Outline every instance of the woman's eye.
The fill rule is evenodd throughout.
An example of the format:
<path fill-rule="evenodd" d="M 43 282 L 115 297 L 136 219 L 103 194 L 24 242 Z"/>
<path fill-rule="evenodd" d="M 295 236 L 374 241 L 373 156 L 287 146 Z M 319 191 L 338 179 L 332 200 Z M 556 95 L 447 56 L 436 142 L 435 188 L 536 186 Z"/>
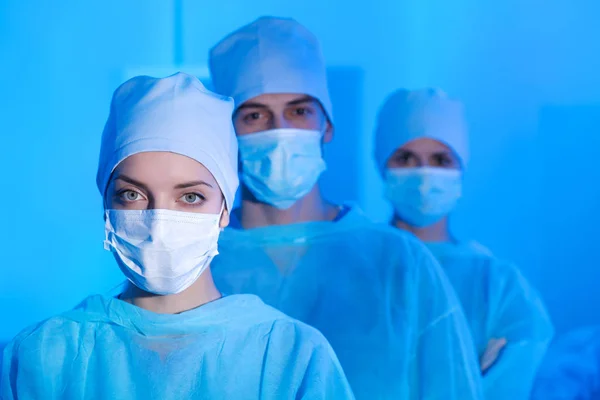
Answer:
<path fill-rule="evenodd" d="M 409 164 L 412 160 L 413 162 L 415 157 L 410 153 L 406 152 L 405 152 L 406 153 L 402 153 L 397 157 L 397 161 L 404 165 Z"/>
<path fill-rule="evenodd" d="M 119 196 L 124 200 L 130 202 L 141 200 L 142 198 L 141 194 L 137 192 L 131 190 L 128 190 L 121 192 Z"/>
<path fill-rule="evenodd" d="M 452 164 L 452 160 L 448 157 L 444 155 L 438 155 L 435 159 L 437 166 L 441 166 L 444 167 L 449 166 Z"/>
<path fill-rule="evenodd" d="M 204 200 L 204 197 L 196 193 L 188 193 L 184 195 L 183 194 L 182 199 L 183 201 L 188 204 L 197 204 Z"/>

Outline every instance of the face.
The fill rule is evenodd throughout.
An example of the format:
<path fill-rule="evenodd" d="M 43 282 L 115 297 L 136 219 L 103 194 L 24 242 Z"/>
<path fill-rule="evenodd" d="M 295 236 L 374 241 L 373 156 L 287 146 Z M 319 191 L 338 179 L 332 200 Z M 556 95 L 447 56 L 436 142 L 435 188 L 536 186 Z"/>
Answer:
<path fill-rule="evenodd" d="M 235 112 L 233 119 L 236 132 L 238 136 L 274 129 L 293 128 L 307 130 L 321 130 L 325 128 L 324 143 L 331 141 L 333 130 L 320 103 L 315 99 L 307 95 L 291 94 L 263 94 L 245 102 Z"/>
<path fill-rule="evenodd" d="M 130 156 L 118 165 L 113 174 L 108 186 L 105 198 L 105 206 L 110 209 L 129 210 L 164 209 L 196 213 L 219 214 L 224 200 L 222 193 L 216 181 L 210 172 L 200 163 L 183 155 L 167 152 L 145 152 Z M 220 224 L 222 228 L 228 225 L 229 219 L 228 212 L 224 209 Z"/>
<path fill-rule="evenodd" d="M 428 167 L 434 167 L 452 169 L 460 169 L 460 163 L 454 152 L 446 145 L 436 140 L 425 138 L 412 140 L 399 148 L 387 161 L 387 168 L 405 168 Z"/>

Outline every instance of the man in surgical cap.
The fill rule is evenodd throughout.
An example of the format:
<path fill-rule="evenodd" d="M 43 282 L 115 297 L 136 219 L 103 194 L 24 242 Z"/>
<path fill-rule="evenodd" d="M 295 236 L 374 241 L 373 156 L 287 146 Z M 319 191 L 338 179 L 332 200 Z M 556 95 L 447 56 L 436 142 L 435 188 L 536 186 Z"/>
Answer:
<path fill-rule="evenodd" d="M 333 139 L 334 119 L 327 86 L 325 65 L 318 41 L 307 29 L 292 19 L 263 17 L 229 35 L 210 51 L 210 69 L 216 91 L 234 98 L 237 107 L 233 117 L 241 155 L 242 205 L 232 215 L 232 228 L 223 231 L 220 258 L 213 265 L 215 281 L 224 292 L 257 294 L 267 303 L 317 328 L 328 338 L 340 360 L 357 398 L 362 399 L 477 399 L 481 396 L 480 376 L 467 324 L 451 287 L 433 256 L 412 236 L 368 220 L 356 206 L 329 204 L 321 195 L 318 180 L 326 166 L 322 156 L 322 146 Z"/>
<path fill-rule="evenodd" d="M 486 399 L 527 399 L 532 386 L 533 378 L 553 333 L 551 322 L 540 297 L 513 264 L 494 257 L 489 250 L 475 242 L 456 239 L 450 232 L 448 218 L 461 195 L 463 174 L 468 161 L 467 131 L 462 104 L 450 98 L 442 90 L 429 88 L 414 91 L 399 90 L 390 95 L 380 110 L 375 138 L 375 158 L 385 181 L 386 196 L 394 208 L 393 226 L 411 232 L 424 241 L 440 262 L 458 295 L 468 320 L 480 360 Z"/>

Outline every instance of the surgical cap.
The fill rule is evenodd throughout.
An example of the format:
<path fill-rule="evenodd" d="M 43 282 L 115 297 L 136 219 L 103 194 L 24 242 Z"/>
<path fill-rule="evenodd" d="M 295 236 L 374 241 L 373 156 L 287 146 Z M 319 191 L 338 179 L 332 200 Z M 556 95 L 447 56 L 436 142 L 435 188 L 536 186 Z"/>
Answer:
<path fill-rule="evenodd" d="M 233 97 L 238 107 L 248 100 L 263 94 L 290 93 L 308 95 L 318 100 L 324 109 L 330 122 L 333 123 L 332 107 L 328 91 L 325 64 L 320 45 L 316 37 L 298 22 L 292 19 L 269 17 L 262 17 L 232 33 L 211 49 L 209 60 L 211 74 L 215 90 L 219 93 Z"/>
<path fill-rule="evenodd" d="M 121 85 L 113 95 L 109 116 L 103 132 L 97 179 L 97 185 L 102 195 L 104 195 L 112 173 L 118 164 L 130 156 L 138 153 L 158 151 L 175 153 L 186 156 L 199 162 L 211 172 L 221 189 L 228 209 L 232 209 L 235 194 L 238 187 L 237 160 L 238 148 L 231 117 L 233 109 L 233 102 L 231 98 L 223 97 L 210 92 L 194 77 L 181 72 L 169 77 L 160 79 L 144 76 L 135 77 Z"/>
<path fill-rule="evenodd" d="M 459 159 L 464 169 L 468 161 L 468 141 L 466 123 L 461 102 L 450 99 L 442 90 L 428 88 L 414 91 L 410 91 L 402 89 L 391 94 L 386 100 L 379 113 L 375 137 L 375 155 L 376 161 L 381 171 L 385 170 L 387 161 L 392 154 L 400 147 L 413 140 L 421 138 L 429 138 L 442 142 L 453 150 Z"/>

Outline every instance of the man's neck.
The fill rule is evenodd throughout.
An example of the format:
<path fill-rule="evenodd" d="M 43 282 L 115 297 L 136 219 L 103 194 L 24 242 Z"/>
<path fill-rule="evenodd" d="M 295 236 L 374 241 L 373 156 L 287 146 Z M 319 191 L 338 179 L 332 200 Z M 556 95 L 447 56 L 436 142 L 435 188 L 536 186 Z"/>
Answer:
<path fill-rule="evenodd" d="M 417 227 L 411 226 L 395 217 L 391 224 L 398 228 L 411 232 L 423 242 L 448 242 L 452 240 L 451 236 L 449 232 L 448 218 L 446 215 L 443 219 L 432 225 L 424 227 Z"/>
<path fill-rule="evenodd" d="M 334 220 L 339 212 L 339 208 L 325 201 L 320 193 L 319 186 L 316 185 L 311 191 L 288 209 L 282 210 L 265 203 L 258 202 L 255 200 L 247 198 L 242 198 L 241 216 L 240 221 L 243 228 L 247 229 L 275 225 L 285 225 L 304 222 L 325 221 L 330 221 Z"/>
<path fill-rule="evenodd" d="M 149 311 L 160 314 L 178 314 L 196 308 L 220 298 L 221 294 L 216 287 L 209 266 L 191 286 L 180 293 L 171 295 L 157 295 L 143 291 L 132 284 L 120 295 L 120 299 L 134 305 Z"/>

